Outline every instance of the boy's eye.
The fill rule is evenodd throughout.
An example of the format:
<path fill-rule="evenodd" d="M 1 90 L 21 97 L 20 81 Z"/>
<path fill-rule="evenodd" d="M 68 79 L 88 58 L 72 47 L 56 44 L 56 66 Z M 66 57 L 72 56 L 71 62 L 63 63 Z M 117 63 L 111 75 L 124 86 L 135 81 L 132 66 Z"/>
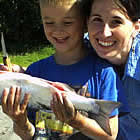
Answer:
<path fill-rule="evenodd" d="M 45 22 L 46 25 L 50 25 L 54 24 L 54 22 Z"/>
<path fill-rule="evenodd" d="M 64 22 L 64 25 L 70 25 L 74 22 Z"/>

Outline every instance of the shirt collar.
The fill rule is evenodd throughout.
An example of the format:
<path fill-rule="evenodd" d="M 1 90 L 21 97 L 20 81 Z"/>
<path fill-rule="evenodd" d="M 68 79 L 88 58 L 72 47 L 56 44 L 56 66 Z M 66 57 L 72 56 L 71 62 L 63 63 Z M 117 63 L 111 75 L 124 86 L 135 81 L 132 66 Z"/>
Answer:
<path fill-rule="evenodd" d="M 124 77 L 123 78 L 126 76 L 129 76 L 135 79 L 140 81 L 140 34 L 138 34 L 135 38 L 133 42 L 132 46 L 130 50 L 129 55 L 126 66 L 125 67 Z"/>

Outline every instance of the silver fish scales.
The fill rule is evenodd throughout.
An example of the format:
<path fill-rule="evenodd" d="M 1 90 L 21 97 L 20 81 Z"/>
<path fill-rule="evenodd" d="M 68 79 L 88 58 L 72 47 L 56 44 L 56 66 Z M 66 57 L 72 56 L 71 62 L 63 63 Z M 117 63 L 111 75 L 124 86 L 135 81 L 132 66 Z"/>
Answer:
<path fill-rule="evenodd" d="M 3 89 L 5 88 L 9 88 L 12 86 L 17 86 L 21 87 L 22 91 L 21 96 L 21 103 L 23 100 L 25 92 L 26 93 L 32 94 L 31 95 L 29 102 L 28 107 L 32 109 L 37 109 L 37 110 L 41 109 L 45 109 L 50 108 L 50 102 L 52 99 L 52 97 L 53 93 L 57 93 L 56 92 L 60 94 L 62 93 L 62 90 L 60 90 L 54 86 L 53 87 L 53 82 L 49 81 L 39 78 L 30 76 L 26 74 L 20 73 L 6 72 L 0 71 L 0 97 L 1 99 Z M 75 91 L 71 88 L 68 85 L 56 82 L 57 83 L 61 86 L 62 86 L 63 92 L 64 93 L 66 94 L 69 99 L 73 104 L 77 110 L 88 112 L 90 114 L 89 117 L 97 122 L 104 131 L 110 135 L 111 135 L 111 130 L 109 124 L 109 116 L 112 111 L 120 106 L 120 103 L 118 102 L 109 101 L 93 99 L 94 98 L 87 98 L 79 95 L 75 93 Z M 1 105 L 1 101 L 0 103 Z"/>

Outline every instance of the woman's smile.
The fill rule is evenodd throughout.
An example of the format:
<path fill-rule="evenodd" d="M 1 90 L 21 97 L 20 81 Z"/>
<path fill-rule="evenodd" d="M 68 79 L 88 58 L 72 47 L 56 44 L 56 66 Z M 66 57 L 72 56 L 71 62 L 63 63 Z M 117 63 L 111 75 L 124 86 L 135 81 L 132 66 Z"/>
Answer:
<path fill-rule="evenodd" d="M 102 47 L 111 47 L 117 42 L 115 41 L 105 41 L 97 39 L 98 44 Z"/>

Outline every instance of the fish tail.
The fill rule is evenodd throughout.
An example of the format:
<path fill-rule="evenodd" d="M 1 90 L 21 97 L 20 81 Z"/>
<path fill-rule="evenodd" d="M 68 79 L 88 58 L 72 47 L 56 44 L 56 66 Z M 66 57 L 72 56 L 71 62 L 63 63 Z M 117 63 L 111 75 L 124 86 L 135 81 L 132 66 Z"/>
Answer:
<path fill-rule="evenodd" d="M 100 105 L 99 106 L 99 113 L 95 114 L 96 113 L 91 113 L 90 111 L 89 116 L 89 117 L 95 120 L 105 132 L 111 136 L 112 136 L 111 130 L 109 122 L 109 116 L 113 110 L 119 107 L 120 105 L 120 103 L 118 102 L 109 101 L 101 100 L 97 101 L 99 100 L 96 100 L 96 104 Z"/>

